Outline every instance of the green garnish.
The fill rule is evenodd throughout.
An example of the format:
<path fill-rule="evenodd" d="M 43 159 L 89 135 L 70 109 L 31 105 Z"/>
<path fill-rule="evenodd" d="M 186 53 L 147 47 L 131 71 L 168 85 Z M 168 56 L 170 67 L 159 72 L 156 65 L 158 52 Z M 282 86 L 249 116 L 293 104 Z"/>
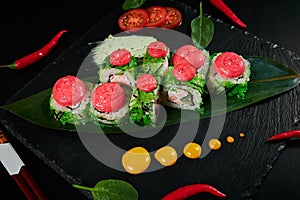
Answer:
<path fill-rule="evenodd" d="M 123 10 L 127 10 L 140 7 L 142 5 L 147 1 L 145 0 L 125 0 L 123 4 L 122 3 L 122 8 Z"/>
<path fill-rule="evenodd" d="M 138 193 L 136 189 L 130 184 L 127 182 L 121 180 L 113 179 L 107 179 L 109 180 L 104 180 L 100 181 L 92 188 L 75 184 L 73 184 L 73 187 L 80 189 L 89 191 L 91 192 L 94 199 L 95 200 L 119 200 L 123 199 L 130 200 L 138 200 Z"/>
<path fill-rule="evenodd" d="M 156 97 L 154 92 L 153 91 L 149 92 L 145 92 L 137 90 L 135 90 L 133 94 L 136 98 L 131 101 L 129 107 L 130 118 L 132 122 L 136 123 L 138 125 L 143 126 L 151 124 L 153 121 L 153 111 L 151 110 L 153 106 L 152 106 L 155 101 L 155 99 Z"/>
<path fill-rule="evenodd" d="M 214 32 L 214 24 L 212 20 L 208 18 L 205 17 L 202 10 L 202 2 L 200 2 L 200 15 L 196 18 L 194 18 L 191 22 L 191 37 L 194 44 L 197 48 L 202 49 L 206 48 L 209 44 L 213 38 Z"/>

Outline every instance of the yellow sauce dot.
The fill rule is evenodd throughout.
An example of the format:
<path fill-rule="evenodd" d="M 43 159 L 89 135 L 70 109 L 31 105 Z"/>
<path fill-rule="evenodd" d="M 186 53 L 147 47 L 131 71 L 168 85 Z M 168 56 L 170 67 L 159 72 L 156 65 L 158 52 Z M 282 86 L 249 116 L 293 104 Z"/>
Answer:
<path fill-rule="evenodd" d="M 154 156 L 158 162 L 165 166 L 169 166 L 174 165 L 177 160 L 177 154 L 176 150 L 172 147 L 168 146 L 165 146 L 159 149 L 155 152 Z"/>
<path fill-rule="evenodd" d="M 217 139 L 211 139 L 209 142 L 209 147 L 214 150 L 217 150 L 221 148 L 221 142 Z"/>
<path fill-rule="evenodd" d="M 144 148 L 142 147 L 135 147 L 124 153 L 124 154 L 122 157 L 122 164 L 125 170 L 130 173 L 133 174 L 138 174 L 143 172 L 149 167 L 151 159 L 150 156 L 149 152 Z"/>
<path fill-rule="evenodd" d="M 245 137 L 245 134 L 241 132 L 239 135 L 241 137 Z"/>
<path fill-rule="evenodd" d="M 232 136 L 228 136 L 226 139 L 228 143 L 233 143 L 234 142 L 234 138 Z"/>
<path fill-rule="evenodd" d="M 194 159 L 199 158 L 199 157 L 201 154 L 201 146 L 199 144 L 192 142 L 187 144 L 186 144 L 183 151 L 184 155 L 189 158 Z"/>

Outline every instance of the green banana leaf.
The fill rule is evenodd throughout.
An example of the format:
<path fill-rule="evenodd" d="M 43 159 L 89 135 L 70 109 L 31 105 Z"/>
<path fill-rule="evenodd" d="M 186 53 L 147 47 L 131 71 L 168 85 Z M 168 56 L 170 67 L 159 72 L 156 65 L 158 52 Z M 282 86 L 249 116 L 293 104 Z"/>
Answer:
<path fill-rule="evenodd" d="M 253 56 L 245 57 L 251 62 L 251 75 L 247 93 L 246 94 L 246 98 L 241 100 L 234 97 L 226 97 L 227 106 L 223 106 L 217 107 L 212 110 L 212 103 L 208 100 L 204 99 L 205 114 L 200 116 L 193 114 L 190 118 L 184 119 L 185 121 L 206 118 L 234 111 L 241 109 L 265 99 L 266 99 L 287 91 L 297 86 L 300 81 L 300 74 L 288 67 L 277 61 L 262 57 Z M 8 111 L 20 117 L 25 119 L 34 124 L 45 127 L 54 129 L 70 131 L 75 131 L 79 129 L 84 132 L 96 133 L 99 132 L 99 127 L 92 123 L 80 126 L 81 127 L 70 125 L 62 125 L 58 123 L 50 113 L 49 106 L 49 100 L 51 93 L 51 88 L 45 90 L 16 102 L 0 107 L 0 108 Z M 162 124 L 158 124 L 158 127 L 172 125 L 182 122 L 181 116 L 183 112 L 197 112 L 195 111 L 182 111 L 177 109 L 167 108 L 167 117 L 166 122 Z M 116 133 L 122 133 L 120 127 L 102 127 L 102 132 L 107 134 Z M 130 131 L 139 131 L 134 125 Z M 223 101 L 221 97 L 219 101 Z M 149 127 L 150 129 L 154 127 Z"/>

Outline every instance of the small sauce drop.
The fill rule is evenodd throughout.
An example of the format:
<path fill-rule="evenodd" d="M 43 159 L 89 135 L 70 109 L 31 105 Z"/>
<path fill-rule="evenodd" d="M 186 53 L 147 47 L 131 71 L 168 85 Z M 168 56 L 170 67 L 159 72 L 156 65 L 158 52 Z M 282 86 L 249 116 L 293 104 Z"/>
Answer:
<path fill-rule="evenodd" d="M 221 148 L 221 142 L 217 139 L 211 139 L 209 142 L 209 147 L 214 150 L 217 150 Z"/>
<path fill-rule="evenodd" d="M 245 138 L 245 134 L 241 132 L 239 135 L 239 136 L 243 138 L 244 136 Z"/>
<path fill-rule="evenodd" d="M 228 136 L 226 139 L 228 143 L 233 143 L 234 142 L 234 138 L 232 136 Z"/>
<path fill-rule="evenodd" d="M 199 144 L 192 142 L 187 144 L 186 144 L 183 151 L 184 155 L 189 158 L 194 159 L 199 158 L 199 157 L 201 154 L 201 146 Z"/>
<path fill-rule="evenodd" d="M 177 160 L 177 153 L 175 149 L 173 147 L 169 146 L 165 146 L 159 149 L 155 152 L 154 156 L 158 162 L 165 166 L 170 166 L 175 164 Z"/>
<path fill-rule="evenodd" d="M 124 154 L 122 157 L 122 164 L 125 170 L 128 172 L 132 174 L 139 174 L 143 172 L 149 167 L 151 160 L 149 152 L 144 148 L 142 147 L 135 147 L 124 153 Z"/>

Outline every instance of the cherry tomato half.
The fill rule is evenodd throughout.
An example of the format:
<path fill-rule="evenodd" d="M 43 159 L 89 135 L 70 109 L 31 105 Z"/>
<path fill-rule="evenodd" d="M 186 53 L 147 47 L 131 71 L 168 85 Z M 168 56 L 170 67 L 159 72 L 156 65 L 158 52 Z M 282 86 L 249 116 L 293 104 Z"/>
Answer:
<path fill-rule="evenodd" d="M 147 27 L 157 27 L 163 24 L 167 15 L 167 12 L 165 8 L 161 6 L 152 6 L 148 8 L 147 7 L 146 11 L 148 14 L 149 19 L 147 23 L 144 25 Z"/>
<path fill-rule="evenodd" d="M 118 49 L 114 51 L 110 54 L 109 60 L 110 58 L 110 63 L 115 66 L 123 66 L 129 63 L 131 58 L 131 54 L 128 50 L 124 49 Z"/>
<path fill-rule="evenodd" d="M 136 29 L 143 28 L 148 21 L 149 18 L 147 13 L 145 9 L 140 8 L 136 8 L 127 11 L 120 16 L 118 20 L 118 24 L 121 30 L 125 31 L 130 30 Z"/>
<path fill-rule="evenodd" d="M 155 77 L 150 74 L 144 74 L 139 76 L 136 82 L 136 85 L 138 89 L 145 92 L 149 92 L 153 90 L 157 87 L 157 82 L 155 78 Z"/>
<path fill-rule="evenodd" d="M 167 55 L 168 49 L 166 45 L 162 42 L 158 41 L 154 41 L 156 42 L 151 42 L 148 46 L 147 51 L 148 49 L 148 54 L 153 57 L 156 58 L 161 58 Z"/>
<path fill-rule="evenodd" d="M 177 9 L 172 7 L 167 7 L 169 6 L 165 7 L 166 11 L 167 11 L 167 15 L 165 21 L 160 27 L 172 29 L 177 27 L 181 24 L 182 20 L 182 16 L 181 12 Z"/>

